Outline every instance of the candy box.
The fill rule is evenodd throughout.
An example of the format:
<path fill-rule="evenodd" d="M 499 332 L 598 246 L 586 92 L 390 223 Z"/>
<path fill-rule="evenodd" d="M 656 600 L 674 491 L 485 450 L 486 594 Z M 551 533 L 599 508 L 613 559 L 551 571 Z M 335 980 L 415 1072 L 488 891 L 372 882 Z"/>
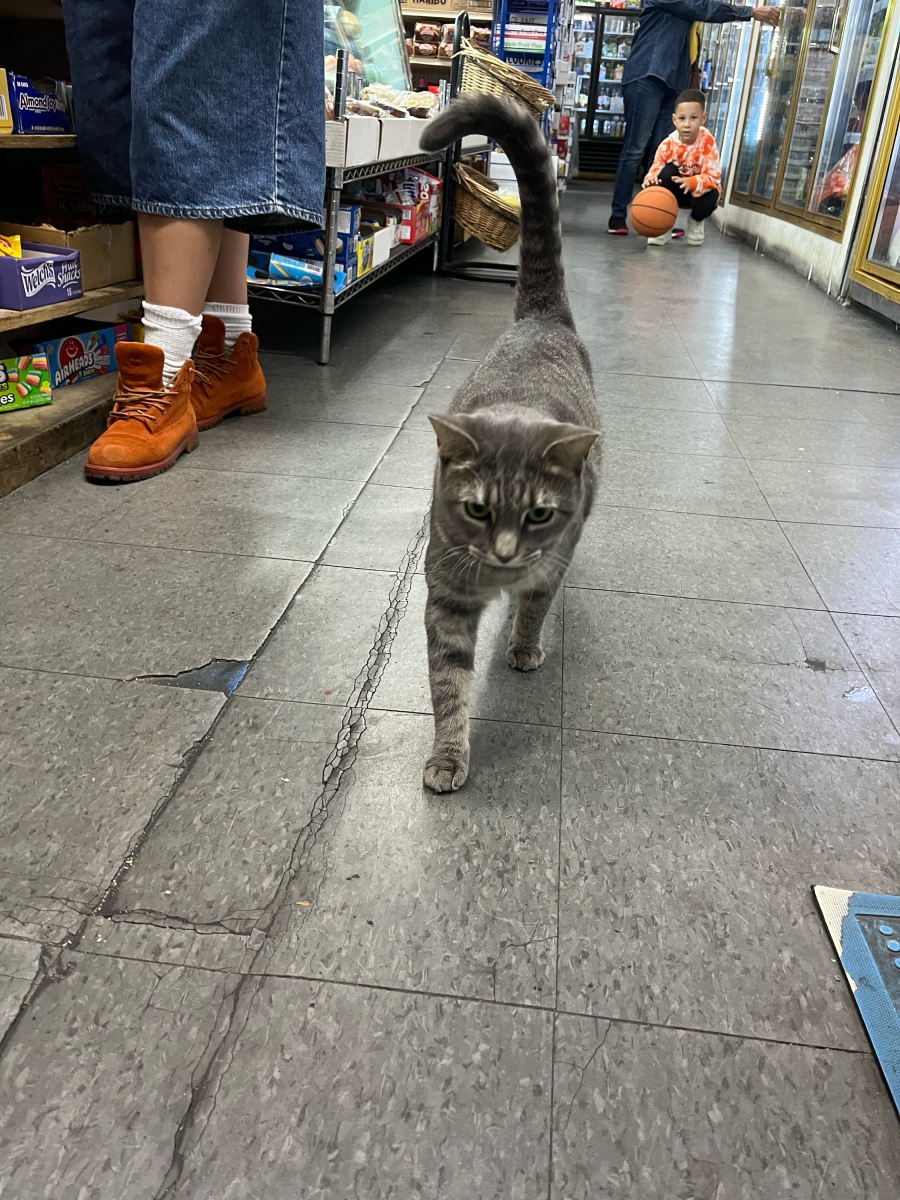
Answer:
<path fill-rule="evenodd" d="M 21 311 L 75 298 L 83 294 L 79 251 L 36 243 L 22 242 L 22 258 L 0 256 L 0 307 Z"/>
<path fill-rule="evenodd" d="M 23 75 L 0 68 L 0 72 L 5 76 L 5 90 L 9 97 L 14 134 L 51 134 L 70 133 L 73 128 L 67 111 L 65 83 L 52 79 L 31 79 Z"/>
<path fill-rule="evenodd" d="M 99 223 L 85 226 L 58 228 L 51 225 L 29 225 L 0 221 L 0 254 L 3 238 L 11 239 L 17 235 L 25 242 L 37 243 L 55 248 L 78 250 L 81 256 L 82 288 L 87 291 L 135 278 L 135 225 L 132 220 L 119 224 Z"/>
<path fill-rule="evenodd" d="M 34 345 L 35 353 L 47 355 L 51 387 L 64 386 L 116 370 L 113 347 L 117 342 L 130 340 L 128 323 L 68 336 Z"/>
<path fill-rule="evenodd" d="M 0 361 L 0 413 L 52 403 L 51 388 L 48 371 L 48 361 L 46 355 L 37 354 Z"/>
<path fill-rule="evenodd" d="M 300 258 L 306 261 L 313 260 L 324 261 L 325 229 L 286 234 L 251 236 L 250 253 L 271 253 L 281 256 Z M 336 241 L 336 262 L 344 266 L 349 262 L 355 262 L 357 254 L 357 233 L 339 232 Z M 359 222 L 357 208 L 357 215 L 354 223 L 358 232 Z"/>

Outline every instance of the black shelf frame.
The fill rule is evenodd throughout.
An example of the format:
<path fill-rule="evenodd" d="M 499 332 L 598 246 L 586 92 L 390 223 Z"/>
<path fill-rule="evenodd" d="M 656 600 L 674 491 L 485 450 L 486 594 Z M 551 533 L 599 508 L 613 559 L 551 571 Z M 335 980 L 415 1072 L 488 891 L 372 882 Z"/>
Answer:
<path fill-rule="evenodd" d="M 277 287 L 269 284 L 248 282 L 248 293 L 251 298 L 290 304 L 320 313 L 320 329 L 317 362 L 325 366 L 330 360 L 332 323 L 335 310 L 422 250 L 435 245 L 439 234 L 433 233 L 415 243 L 395 247 L 387 261 L 372 269 L 336 294 L 334 284 L 341 192 L 346 183 L 373 178 L 407 168 L 441 162 L 441 154 L 419 154 L 348 167 L 326 167 L 325 198 L 325 248 L 322 286 L 314 288 Z M 336 120 L 345 116 L 348 66 L 347 50 L 338 49 L 334 106 Z"/>

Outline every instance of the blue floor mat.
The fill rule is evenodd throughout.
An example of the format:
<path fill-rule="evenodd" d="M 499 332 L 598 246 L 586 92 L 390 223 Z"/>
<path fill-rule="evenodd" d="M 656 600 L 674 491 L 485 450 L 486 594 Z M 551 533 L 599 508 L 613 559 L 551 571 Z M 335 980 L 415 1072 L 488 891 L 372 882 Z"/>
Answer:
<path fill-rule="evenodd" d="M 900 897 L 856 892 L 816 885 L 813 891 L 847 978 L 895 1104 L 900 1114 Z"/>

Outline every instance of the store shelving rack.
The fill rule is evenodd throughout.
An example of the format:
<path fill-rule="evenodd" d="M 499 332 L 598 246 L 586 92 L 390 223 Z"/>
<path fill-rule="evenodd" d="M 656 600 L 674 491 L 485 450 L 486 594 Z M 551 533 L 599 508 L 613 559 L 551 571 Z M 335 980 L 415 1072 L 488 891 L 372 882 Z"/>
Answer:
<path fill-rule="evenodd" d="M 114 372 L 53 390 L 53 403 L 4 414 L 0 450 L 0 496 L 5 495 L 62 462 L 91 443 L 105 428 L 118 378 Z M 144 295 L 143 282 L 138 278 L 86 291 L 79 297 L 49 305 L 24 310 L 0 309 L 0 343 L 17 332 L 39 341 L 41 326 L 47 322 L 115 304 L 137 301 Z M 67 151 L 63 161 L 69 162 L 77 152 L 76 134 L 34 135 L 0 135 L 0 173 L 11 178 L 22 162 L 41 164 Z"/>
<path fill-rule="evenodd" d="M 280 302 L 318 311 L 320 315 L 320 331 L 317 361 L 322 365 L 329 363 L 332 323 L 336 309 L 404 262 L 429 247 L 434 248 L 439 234 L 433 233 L 413 244 L 395 247 L 388 261 L 371 270 L 336 294 L 334 290 L 334 280 L 341 192 L 346 183 L 373 178 L 406 168 L 439 162 L 443 155 L 424 153 L 350 167 L 327 167 L 325 187 L 325 250 L 323 268 L 323 283 L 321 288 L 286 288 L 260 282 L 248 282 L 248 295 L 254 299 Z M 345 113 L 348 71 L 348 56 L 346 50 L 338 50 L 334 105 L 336 119 L 343 119 Z"/>
<path fill-rule="evenodd" d="M 434 76 L 430 82 L 435 83 L 447 77 L 451 68 L 451 60 L 447 58 L 410 56 L 409 60 L 410 66 Z M 420 9 L 413 6 L 402 6 L 400 10 L 408 33 L 412 22 L 419 21 L 437 22 L 441 24 L 448 23 L 451 16 L 456 20 L 457 12 L 443 13 L 427 9 Z M 477 10 L 466 10 L 470 21 L 490 24 L 494 21 L 492 9 L 479 9 Z"/>
<path fill-rule="evenodd" d="M 553 89 L 556 57 L 556 26 L 559 7 L 558 0 L 497 0 L 495 7 L 495 20 L 492 31 L 492 52 L 500 59 L 535 77 L 545 87 Z M 546 18 L 547 37 L 542 50 L 509 49 L 506 44 L 510 17 L 538 17 L 542 26 Z"/>

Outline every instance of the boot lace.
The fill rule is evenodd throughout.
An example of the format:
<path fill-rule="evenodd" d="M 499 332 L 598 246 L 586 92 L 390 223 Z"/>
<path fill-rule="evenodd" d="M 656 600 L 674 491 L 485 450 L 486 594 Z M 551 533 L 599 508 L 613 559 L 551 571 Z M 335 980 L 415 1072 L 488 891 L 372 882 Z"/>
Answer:
<path fill-rule="evenodd" d="M 195 382 L 206 388 L 211 387 L 216 379 L 226 375 L 233 364 L 229 351 L 217 353 L 196 345 L 194 352 L 194 378 Z"/>
<path fill-rule="evenodd" d="M 117 420 L 127 419 L 140 421 L 150 433 L 160 417 L 164 415 L 172 405 L 173 393 L 165 388 L 150 390 L 128 388 L 120 382 L 113 409 L 110 414 L 108 424 L 110 425 Z"/>

